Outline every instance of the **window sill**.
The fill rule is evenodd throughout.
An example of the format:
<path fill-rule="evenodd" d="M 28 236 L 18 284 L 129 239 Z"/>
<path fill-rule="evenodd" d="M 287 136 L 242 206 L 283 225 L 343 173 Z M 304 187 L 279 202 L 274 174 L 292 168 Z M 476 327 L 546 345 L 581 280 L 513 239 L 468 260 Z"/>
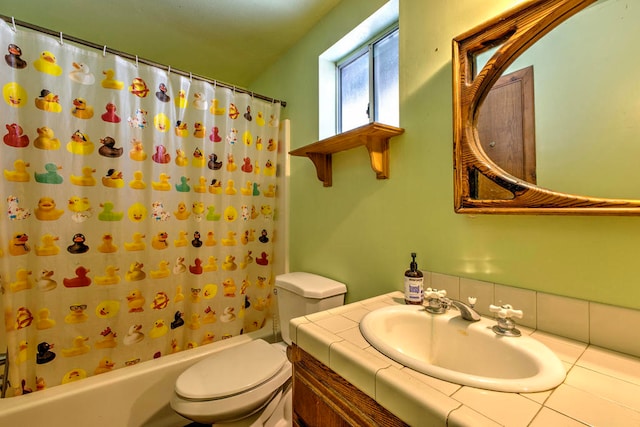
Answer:
<path fill-rule="evenodd" d="M 316 169 L 318 179 L 323 182 L 323 186 L 328 187 L 332 186 L 332 154 L 365 145 L 369 154 L 372 168 L 376 174 L 376 179 L 387 179 L 389 175 L 388 151 L 390 138 L 404 133 L 404 129 L 374 122 L 346 132 L 324 139 L 289 152 L 289 155 L 307 157 L 313 162 Z"/>

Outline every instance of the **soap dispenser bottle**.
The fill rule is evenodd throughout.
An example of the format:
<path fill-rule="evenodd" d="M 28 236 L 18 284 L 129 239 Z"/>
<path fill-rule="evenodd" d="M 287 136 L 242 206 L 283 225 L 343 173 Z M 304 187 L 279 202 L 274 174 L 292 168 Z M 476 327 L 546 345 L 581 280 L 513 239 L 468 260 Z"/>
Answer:
<path fill-rule="evenodd" d="M 419 305 L 423 304 L 423 273 L 418 268 L 416 260 L 416 253 L 411 253 L 412 260 L 409 269 L 405 271 L 404 278 L 404 296 L 406 304 Z"/>

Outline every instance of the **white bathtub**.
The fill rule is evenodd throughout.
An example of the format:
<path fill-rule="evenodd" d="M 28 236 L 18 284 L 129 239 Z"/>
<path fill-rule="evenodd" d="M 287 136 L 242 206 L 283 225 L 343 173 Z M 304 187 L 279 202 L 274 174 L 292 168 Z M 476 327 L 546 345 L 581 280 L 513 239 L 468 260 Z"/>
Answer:
<path fill-rule="evenodd" d="M 0 426 L 56 426 L 129 427 L 158 427 L 169 426 L 174 427 L 188 425 L 190 421 L 174 413 L 168 403 L 172 394 L 175 381 L 180 373 L 199 360 L 222 349 L 237 345 L 258 338 L 263 338 L 271 342 L 273 334 L 271 323 L 267 323 L 262 329 L 194 349 L 166 356 L 134 366 L 91 377 L 78 382 L 54 387 L 22 396 L 0 399 Z"/>

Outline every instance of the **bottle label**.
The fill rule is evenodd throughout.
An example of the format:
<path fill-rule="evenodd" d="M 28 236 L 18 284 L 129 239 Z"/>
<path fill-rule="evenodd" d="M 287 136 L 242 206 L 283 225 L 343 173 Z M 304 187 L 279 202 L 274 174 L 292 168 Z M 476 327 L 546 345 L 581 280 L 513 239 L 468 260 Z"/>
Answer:
<path fill-rule="evenodd" d="M 412 302 L 419 303 L 423 302 L 423 277 L 404 277 L 404 288 L 405 300 Z"/>

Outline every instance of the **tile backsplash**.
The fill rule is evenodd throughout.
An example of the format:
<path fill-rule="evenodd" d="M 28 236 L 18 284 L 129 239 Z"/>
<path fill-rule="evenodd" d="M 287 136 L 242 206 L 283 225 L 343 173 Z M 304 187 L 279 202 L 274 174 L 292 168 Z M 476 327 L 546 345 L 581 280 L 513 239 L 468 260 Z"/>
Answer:
<path fill-rule="evenodd" d="M 501 305 L 510 303 L 514 308 L 523 311 L 523 319 L 514 319 L 520 325 L 635 356 L 640 358 L 640 310 L 636 310 L 560 296 L 493 283 L 422 270 L 425 276 L 425 288 L 429 287 L 446 290 L 449 297 L 463 301 L 472 296 L 477 298 L 475 309 L 484 316 L 493 317 L 489 310 L 489 304 Z"/>

